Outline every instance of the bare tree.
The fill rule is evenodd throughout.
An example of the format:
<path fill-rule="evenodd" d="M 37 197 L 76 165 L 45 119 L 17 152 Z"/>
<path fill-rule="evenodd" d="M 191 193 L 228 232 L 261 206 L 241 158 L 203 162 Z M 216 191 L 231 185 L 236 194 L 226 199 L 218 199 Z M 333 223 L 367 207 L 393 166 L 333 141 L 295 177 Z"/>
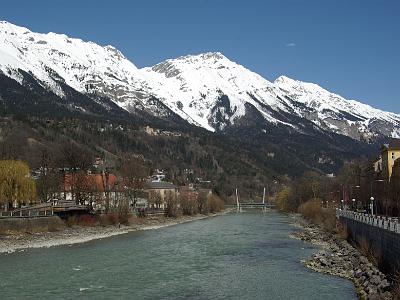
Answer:
<path fill-rule="evenodd" d="M 101 177 L 102 175 L 102 181 L 103 189 L 105 197 L 105 212 L 106 214 L 109 213 L 110 207 L 110 173 L 108 168 L 107 168 L 102 172 Z"/>
<path fill-rule="evenodd" d="M 202 214 L 206 214 L 208 213 L 207 206 L 207 198 L 208 192 L 204 191 L 200 191 L 198 194 L 197 200 L 198 212 Z"/>
<path fill-rule="evenodd" d="M 61 185 L 61 176 L 56 165 L 55 159 L 53 155 L 49 152 L 47 148 L 41 149 L 41 157 L 39 165 L 39 169 L 40 173 L 39 177 L 37 181 L 37 192 L 39 197 L 42 201 L 46 202 L 52 199 L 54 194 L 58 192 Z"/>
<path fill-rule="evenodd" d="M 166 217 L 177 217 L 178 215 L 179 203 L 175 193 L 171 191 L 167 191 L 166 195 L 164 200 L 165 204 L 164 212 Z"/>
<path fill-rule="evenodd" d="M 198 194 L 196 192 L 192 191 L 182 191 L 179 195 L 179 197 L 178 197 L 181 210 L 184 215 L 192 215 L 197 214 L 198 209 L 197 202 L 197 198 Z"/>
<path fill-rule="evenodd" d="M 128 158 L 125 159 L 121 168 L 121 173 L 123 181 L 125 198 L 128 198 L 133 205 L 136 206 L 138 195 L 143 189 L 144 183 L 146 178 L 148 174 L 148 170 L 145 166 L 142 160 L 135 158 Z"/>
<path fill-rule="evenodd" d="M 85 171 L 92 165 L 92 158 L 89 152 L 81 147 L 71 142 L 64 144 L 61 151 L 61 156 L 59 159 L 59 164 L 64 166 L 63 170 L 63 174 L 64 188 L 66 182 L 68 178 L 71 191 L 72 199 L 78 203 L 76 199 L 76 188 L 77 180 L 76 175 L 80 170 Z M 64 189 L 64 195 L 66 195 L 66 191 Z M 68 177 L 69 173 L 69 178 Z"/>

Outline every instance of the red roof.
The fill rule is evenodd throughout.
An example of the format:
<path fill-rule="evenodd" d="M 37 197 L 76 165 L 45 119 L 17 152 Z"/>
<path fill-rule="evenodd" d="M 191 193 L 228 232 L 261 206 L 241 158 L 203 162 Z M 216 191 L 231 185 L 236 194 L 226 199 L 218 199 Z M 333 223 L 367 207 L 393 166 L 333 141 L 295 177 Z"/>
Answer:
<path fill-rule="evenodd" d="M 85 175 L 79 174 L 73 174 L 69 173 L 64 176 L 64 182 L 63 186 L 65 191 L 71 191 L 73 184 L 77 190 L 77 188 L 89 191 L 93 191 L 104 192 L 106 186 L 108 190 L 113 190 L 115 186 L 117 181 L 117 177 L 113 174 L 107 174 L 109 175 L 101 174 L 89 174 Z"/>

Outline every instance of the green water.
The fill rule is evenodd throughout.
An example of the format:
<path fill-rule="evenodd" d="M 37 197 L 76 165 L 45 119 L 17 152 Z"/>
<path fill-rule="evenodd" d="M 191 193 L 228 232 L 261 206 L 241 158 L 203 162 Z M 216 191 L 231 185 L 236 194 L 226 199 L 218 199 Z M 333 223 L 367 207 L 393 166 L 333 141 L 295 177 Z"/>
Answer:
<path fill-rule="evenodd" d="M 356 299 L 354 288 L 349 281 L 313 272 L 303 267 L 299 260 L 310 256 L 316 250 L 311 245 L 287 237 L 295 229 L 286 216 L 274 212 L 262 213 L 253 212 L 227 215 L 159 229 L 131 233 L 106 239 L 80 244 L 42 249 L 36 249 L 0 256 L 0 299 L 325 299 Z"/>

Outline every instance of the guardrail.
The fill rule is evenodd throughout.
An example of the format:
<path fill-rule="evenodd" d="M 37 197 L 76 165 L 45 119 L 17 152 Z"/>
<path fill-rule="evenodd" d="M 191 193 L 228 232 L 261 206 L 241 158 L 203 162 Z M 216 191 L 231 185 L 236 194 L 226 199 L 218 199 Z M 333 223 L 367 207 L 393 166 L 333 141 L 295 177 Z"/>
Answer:
<path fill-rule="evenodd" d="M 336 209 L 336 218 L 342 217 L 350 219 L 373 226 L 377 227 L 393 232 L 400 234 L 400 223 L 398 218 L 379 216 L 373 216 L 369 214 L 362 213 L 351 211 L 346 210 Z"/>
<path fill-rule="evenodd" d="M 45 217 L 52 216 L 54 215 L 53 210 L 46 210 L 42 211 L 38 210 L 19 210 L 21 211 L 16 211 L 0 212 L 0 218 L 22 218 L 41 217 Z"/>

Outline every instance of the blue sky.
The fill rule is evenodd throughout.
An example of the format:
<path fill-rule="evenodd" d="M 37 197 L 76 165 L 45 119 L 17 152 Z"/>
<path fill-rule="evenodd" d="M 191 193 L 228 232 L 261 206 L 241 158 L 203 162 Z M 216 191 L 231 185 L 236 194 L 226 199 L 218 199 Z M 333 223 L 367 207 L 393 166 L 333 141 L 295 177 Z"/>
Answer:
<path fill-rule="evenodd" d="M 134 1 L 68 0 L 14 1 L 1 0 L 0 18 L 38 32 L 55 32 L 96 42 L 103 45 L 110 44 L 118 48 L 138 67 L 153 65 L 168 58 L 210 51 L 220 51 L 229 58 L 260 74 L 271 82 L 281 74 L 297 79 L 316 83 L 349 99 L 356 99 L 379 108 L 400 113 L 400 27 L 400 1 L 396 0 L 271 0 L 150 0 Z"/>

